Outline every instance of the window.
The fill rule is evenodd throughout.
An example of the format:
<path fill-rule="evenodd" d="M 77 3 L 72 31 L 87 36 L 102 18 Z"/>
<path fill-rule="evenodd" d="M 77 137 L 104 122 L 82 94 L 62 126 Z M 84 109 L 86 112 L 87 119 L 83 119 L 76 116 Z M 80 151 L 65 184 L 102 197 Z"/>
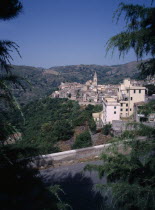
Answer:
<path fill-rule="evenodd" d="M 131 107 L 130 110 L 131 111 L 132 111 Z"/>
<path fill-rule="evenodd" d="M 116 109 L 116 107 L 113 108 Z"/>
<path fill-rule="evenodd" d="M 120 111 L 123 111 L 123 109 L 120 109 Z"/>
<path fill-rule="evenodd" d="M 134 93 L 136 93 L 136 90 L 134 90 Z"/>
<path fill-rule="evenodd" d="M 128 107 L 128 104 L 126 104 L 126 107 Z"/>
<path fill-rule="evenodd" d="M 134 97 L 131 97 L 131 101 L 133 98 Z"/>
<path fill-rule="evenodd" d="M 141 90 L 139 90 L 139 93 L 141 93 Z"/>
<path fill-rule="evenodd" d="M 121 103 L 121 106 L 123 106 L 123 103 Z"/>
<path fill-rule="evenodd" d="M 116 111 L 114 111 L 114 114 L 116 114 Z"/>
<path fill-rule="evenodd" d="M 128 111 L 128 109 L 125 110 Z"/>

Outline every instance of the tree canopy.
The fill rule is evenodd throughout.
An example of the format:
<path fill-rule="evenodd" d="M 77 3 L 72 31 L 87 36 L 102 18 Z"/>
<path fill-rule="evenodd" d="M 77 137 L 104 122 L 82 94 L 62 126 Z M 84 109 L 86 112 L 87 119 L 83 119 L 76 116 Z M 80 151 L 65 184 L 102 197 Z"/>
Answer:
<path fill-rule="evenodd" d="M 139 210 L 153 210 L 155 205 L 155 132 L 155 128 L 148 127 L 142 124 L 140 124 L 141 129 L 133 130 L 129 132 L 126 131 L 118 141 L 112 144 L 111 148 L 104 152 L 101 158 L 103 161 L 103 165 L 89 165 L 85 168 L 88 170 L 94 170 L 98 171 L 99 177 L 105 177 L 106 183 L 98 186 L 105 200 L 106 205 L 105 209 L 130 210 L 134 209 Z M 150 2 L 150 7 L 145 7 L 144 5 L 120 3 L 117 11 L 115 12 L 114 16 L 118 22 L 121 15 L 124 14 L 126 25 L 125 30 L 111 38 L 107 44 L 107 51 L 118 49 L 120 56 L 124 56 L 130 51 L 128 50 L 133 49 L 138 59 L 142 59 L 146 55 L 150 55 L 152 58 L 141 63 L 139 67 L 142 71 L 142 74 L 146 76 L 155 74 L 155 11 L 152 0 L 152 5 Z M 140 111 L 146 115 L 150 114 L 154 108 L 154 102 L 145 106 Z M 147 140 L 137 140 L 139 135 L 145 136 Z"/>
<path fill-rule="evenodd" d="M 18 0 L 1 0 L 0 5 L 0 19 L 5 20 L 7 20 L 17 17 L 20 12 L 21 12 L 23 7 L 21 2 Z"/>
<path fill-rule="evenodd" d="M 12 87 L 20 87 L 24 89 L 24 86 L 22 82 L 23 78 L 20 77 L 12 74 L 12 71 L 11 62 L 13 58 L 11 54 L 14 51 L 16 51 L 20 57 L 19 48 L 19 47 L 16 43 L 9 40 L 0 40 L 0 106 L 2 119 L 0 123 L 1 130 L 0 132 L 0 136 L 4 138 L 0 138 L 0 142 L 2 143 L 7 139 L 10 134 L 15 132 L 15 130 L 7 120 L 6 117 L 6 112 L 10 107 L 13 108 L 19 108 L 18 104 L 12 92 Z M 16 0 L 2 0 L 0 3 L 0 19 L 4 21 L 5 20 L 9 20 L 18 16 L 18 15 L 22 10 L 22 5 L 20 1 Z"/>
<path fill-rule="evenodd" d="M 9 120 L 8 115 L 9 111 L 18 106 L 15 99 L 11 89 L 13 85 L 23 87 L 23 85 L 20 78 L 12 74 L 12 68 L 10 64 L 13 59 L 11 53 L 14 49 L 19 54 L 18 48 L 17 44 L 11 41 L 1 40 L 0 43 L 0 172 L 1 176 L 0 183 L 0 187 L 1 209 L 11 210 L 12 209 L 54 209 L 56 210 L 61 209 L 65 209 L 66 205 L 62 203 L 59 197 L 58 192 L 62 190 L 56 185 L 50 187 L 50 190 L 45 187 L 39 175 L 37 170 L 28 167 L 29 160 L 18 161 L 18 158 L 26 153 L 31 150 L 34 155 L 38 153 L 37 149 L 32 148 L 31 146 L 23 149 L 20 145 L 17 149 L 17 147 L 12 147 L 4 143 L 5 141 L 11 134 L 16 132 L 16 129 L 12 125 Z M 9 20 L 16 17 L 20 13 L 22 9 L 22 5 L 20 1 L 16 0 L 0 0 L 0 19 L 5 20 Z"/>
<path fill-rule="evenodd" d="M 124 15 L 124 19 L 126 24 L 125 30 L 124 30 L 120 33 L 110 38 L 107 43 L 107 51 L 112 50 L 112 52 L 116 49 L 120 52 L 119 56 L 124 56 L 128 53 L 130 49 L 133 49 L 136 55 L 138 60 L 142 59 L 145 56 L 149 56 L 152 58 L 140 64 L 139 69 L 141 69 L 143 75 L 145 76 L 150 75 L 154 75 L 155 73 L 155 58 L 154 60 L 155 52 L 155 7 L 153 7 L 153 3 L 150 2 L 150 7 L 147 7 L 143 5 L 134 4 L 130 4 L 120 3 L 118 8 L 116 12 L 114 14 L 114 19 L 118 22 L 120 18 L 121 15 Z"/>

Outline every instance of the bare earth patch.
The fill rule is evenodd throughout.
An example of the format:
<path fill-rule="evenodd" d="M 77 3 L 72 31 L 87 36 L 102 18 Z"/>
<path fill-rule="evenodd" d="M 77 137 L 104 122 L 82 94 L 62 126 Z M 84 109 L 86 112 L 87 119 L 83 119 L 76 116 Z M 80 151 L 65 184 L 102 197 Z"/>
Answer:
<path fill-rule="evenodd" d="M 72 150 L 72 145 L 74 144 L 76 137 L 77 136 L 87 130 L 88 130 L 88 126 L 86 125 L 84 126 L 77 126 L 74 130 L 74 136 L 70 139 L 66 141 L 59 141 L 56 145 L 60 150 L 61 151 L 63 152 L 64 151 Z M 112 138 L 109 134 L 108 136 L 103 135 L 100 131 L 99 133 L 93 134 L 91 136 L 93 144 L 93 146 L 101 145 L 104 144 L 109 143 Z"/>

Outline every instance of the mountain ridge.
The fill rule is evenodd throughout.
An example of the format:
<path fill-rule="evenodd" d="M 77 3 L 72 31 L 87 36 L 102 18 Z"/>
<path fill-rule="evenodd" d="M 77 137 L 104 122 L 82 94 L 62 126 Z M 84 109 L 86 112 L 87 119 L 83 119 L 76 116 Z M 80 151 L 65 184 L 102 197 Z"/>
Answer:
<path fill-rule="evenodd" d="M 21 65 L 23 66 L 19 66 L 13 65 L 13 71 L 15 75 L 18 75 L 29 81 L 31 84 L 30 86 L 25 83 L 27 91 L 25 92 L 20 89 L 13 89 L 14 93 L 20 103 L 27 103 L 30 101 L 50 95 L 62 82 L 78 82 L 83 84 L 87 81 L 92 79 L 95 71 L 97 72 L 98 80 L 98 84 L 117 84 L 123 80 L 124 78 L 129 77 L 133 79 L 137 79 L 141 72 L 137 69 L 137 65 L 139 62 L 134 61 L 126 64 L 114 65 L 113 66 L 92 64 L 86 65 L 82 64 L 78 65 L 56 66 L 56 67 L 45 68 L 29 66 Z"/>

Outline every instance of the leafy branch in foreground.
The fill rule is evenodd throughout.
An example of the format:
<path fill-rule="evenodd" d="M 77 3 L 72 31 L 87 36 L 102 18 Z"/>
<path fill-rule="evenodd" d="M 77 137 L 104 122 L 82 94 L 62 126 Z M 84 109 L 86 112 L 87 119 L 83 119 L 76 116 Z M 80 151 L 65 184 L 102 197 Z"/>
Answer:
<path fill-rule="evenodd" d="M 148 128 L 144 125 L 138 126 L 138 130 L 134 129 L 134 131 L 124 133 L 122 136 L 123 138 L 113 144 L 112 143 L 112 148 L 105 152 L 102 156 L 103 164 L 98 166 L 94 166 L 88 165 L 85 169 L 90 171 L 95 170 L 97 171 L 100 177 L 106 177 L 106 184 L 98 185 L 102 194 L 107 200 L 107 204 L 108 208 L 113 209 L 122 210 L 120 209 L 130 210 L 134 209 L 139 210 L 153 210 L 155 205 L 155 128 Z M 119 52 L 120 56 L 124 56 L 128 53 L 130 49 L 133 49 L 138 59 L 142 59 L 146 55 L 150 55 L 152 59 L 146 61 L 140 64 L 139 68 L 141 69 L 144 76 L 155 74 L 155 20 L 155 7 L 153 7 L 154 1 L 151 1 L 150 7 L 147 7 L 139 5 L 120 3 L 118 9 L 114 15 L 117 23 L 123 13 L 126 24 L 126 27 L 124 31 L 112 37 L 107 43 L 107 52 L 112 49 L 112 54 L 116 48 Z M 135 138 L 143 134 L 147 139 L 141 141 Z M 146 114 L 150 114 L 146 110 L 142 109 Z M 124 142 L 124 148 L 120 147 Z"/>
<path fill-rule="evenodd" d="M 5 20 L 13 19 L 14 18 L 20 14 L 22 10 L 23 7 L 21 2 L 18 0 L 1 0 L 0 7 L 0 19 Z"/>
<path fill-rule="evenodd" d="M 9 134 L 13 134 L 15 131 L 14 127 L 8 121 L 6 117 L 6 112 L 11 108 L 15 109 L 15 108 L 20 110 L 20 108 L 12 92 L 12 87 L 24 88 L 23 82 L 22 81 L 23 79 L 17 76 L 13 75 L 12 71 L 11 62 L 13 58 L 11 54 L 15 50 L 21 58 L 19 51 L 19 47 L 15 42 L 4 40 L 0 40 L 0 100 L 1 120 L 1 136 L 3 136 L 4 137 L 0 139 L 0 142 L 3 143 L 7 138 Z M 20 13 L 22 9 L 22 5 L 20 1 L 16 0 L 2 0 L 0 4 L 0 19 L 4 20 L 8 20 L 12 18 L 14 18 Z M 11 126 L 12 128 L 12 133 L 11 130 Z M 6 137 L 6 139 L 3 138 Z"/>
<path fill-rule="evenodd" d="M 55 186 L 51 186 L 49 189 L 54 196 L 56 197 L 59 202 L 58 201 L 57 206 L 58 210 L 63 210 L 72 209 L 70 205 L 62 202 L 62 200 L 60 198 L 59 193 L 61 193 L 65 194 L 63 190 L 61 189 L 59 185 L 53 185 Z"/>
<path fill-rule="evenodd" d="M 123 57 L 128 53 L 130 49 L 133 49 L 136 55 L 138 60 L 143 58 L 144 56 L 148 55 L 152 57 L 153 58 L 144 62 L 139 65 L 139 68 L 144 76 L 150 75 L 154 75 L 155 73 L 155 59 L 154 61 L 155 52 L 155 7 L 153 7 L 153 3 L 150 7 L 146 7 L 143 5 L 139 5 L 120 3 L 118 8 L 116 12 L 114 14 L 114 20 L 115 18 L 117 23 L 118 22 L 122 14 L 124 15 L 124 19 L 126 23 L 126 25 L 125 30 L 109 39 L 107 43 L 107 52 L 112 49 L 112 54 L 116 48 L 119 52 L 119 56 L 123 56 Z"/>
<path fill-rule="evenodd" d="M 8 73 L 11 68 L 10 63 L 11 65 L 11 60 L 13 60 L 13 58 L 10 53 L 11 51 L 12 53 L 14 49 L 18 54 L 21 58 L 21 56 L 19 52 L 19 47 L 16 43 L 11 41 L 1 40 L 0 43 L 0 58 L 1 70 L 3 70 L 4 72 L 4 70 Z"/>
<path fill-rule="evenodd" d="M 155 205 L 155 154 L 155 142 L 153 136 L 152 139 L 143 141 L 133 140 L 124 142 L 125 147 L 120 150 L 120 144 L 122 144 L 122 140 L 107 150 L 101 157 L 103 164 L 99 165 L 87 165 L 85 170 L 93 171 L 97 171 L 100 178 L 105 177 L 106 179 L 106 184 L 98 185 L 97 186 L 104 198 L 107 198 L 107 204 L 108 208 L 113 209 L 135 209 L 139 210 L 144 209 L 149 209 L 153 210 Z"/>
<path fill-rule="evenodd" d="M 19 158 L 22 157 L 31 151 L 34 155 L 39 154 L 37 150 L 28 146 L 24 148 L 21 146 L 17 147 L 13 144 L 8 145 L 4 143 L 10 135 L 17 131 L 16 130 L 9 121 L 7 116 L 9 112 L 16 108 L 20 109 L 12 91 L 12 87 L 16 87 L 24 88 L 22 78 L 19 77 L 12 74 L 11 62 L 13 59 L 11 55 L 12 51 L 16 51 L 20 57 L 19 47 L 16 43 L 9 41 L 0 41 L 0 120 L 1 118 L 0 127 L 0 172 L 1 176 L 0 183 L 0 187 L 1 209 L 5 209 L 9 210 L 14 209 L 36 209 L 40 210 L 44 209 L 53 209 L 51 210 L 65 209 L 61 202 L 56 195 L 55 195 L 59 189 L 55 189 L 55 194 L 53 194 L 45 187 L 40 176 L 39 175 L 38 171 L 28 166 L 29 161 L 30 160 L 26 159 L 19 161 Z M 14 18 L 21 12 L 22 6 L 21 2 L 17 0 L 1 0 L 0 5 L 0 19 L 4 20 L 8 20 Z M 57 202 L 61 203 L 61 208 L 58 208 Z"/>

